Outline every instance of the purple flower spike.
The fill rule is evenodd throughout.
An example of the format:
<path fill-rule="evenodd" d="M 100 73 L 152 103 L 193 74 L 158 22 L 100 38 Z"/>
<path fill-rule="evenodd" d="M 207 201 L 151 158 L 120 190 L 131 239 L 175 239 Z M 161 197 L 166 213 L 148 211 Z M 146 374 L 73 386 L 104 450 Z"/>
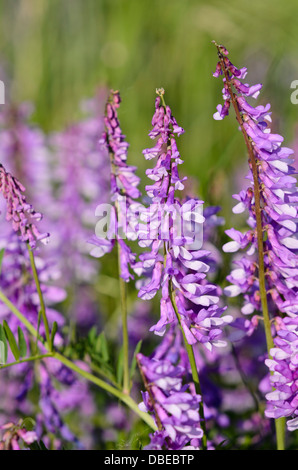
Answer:
<path fill-rule="evenodd" d="M 283 137 L 272 133 L 268 125 L 271 121 L 269 104 L 254 107 L 246 101 L 248 96 L 257 97 L 261 88 L 260 84 L 252 86 L 242 82 L 244 76 L 227 58 L 225 53 L 219 48 L 220 61 L 215 76 L 220 76 L 220 66 L 224 84 L 223 97 L 225 106 L 218 105 L 215 119 L 223 119 L 227 113 L 223 110 L 233 103 L 240 128 L 252 153 L 249 159 L 249 186 L 233 196 L 237 202 L 233 210 L 236 214 L 244 212 L 248 213 L 247 223 L 250 228 L 243 233 L 234 229 L 226 230 L 227 235 L 233 240 L 224 245 L 223 250 L 231 253 L 246 250 L 244 254 L 237 257 L 236 266 L 227 278 L 231 284 L 224 291 L 227 296 L 243 295 L 245 300 L 242 312 L 246 316 L 261 310 L 261 302 L 257 256 L 258 244 L 255 191 L 259 191 L 261 224 L 264 235 L 263 243 L 265 281 L 269 310 L 273 318 L 282 314 L 295 318 L 298 313 L 298 251 L 297 228 L 298 213 L 297 208 L 298 195 L 296 179 L 293 175 L 297 172 L 293 165 L 292 150 L 286 147 L 282 147 Z M 254 160 L 256 169 L 252 169 Z"/>
<path fill-rule="evenodd" d="M 183 385 L 183 379 L 188 373 L 188 366 L 185 360 L 185 352 L 181 344 L 181 337 L 178 331 L 177 336 L 172 328 L 150 358 L 145 357 L 141 354 L 136 355 L 138 362 L 147 390 L 143 395 L 143 402 L 139 406 L 143 411 L 152 412 L 155 418 L 159 430 L 152 435 L 150 435 L 151 441 L 145 450 L 161 450 L 165 448 L 169 450 L 194 449 L 199 449 L 198 443 L 204 434 L 200 426 L 199 407 L 201 400 L 201 396 L 195 393 L 193 384 Z M 179 357 L 179 364 L 175 363 Z"/>
<path fill-rule="evenodd" d="M 271 351 L 271 358 L 264 361 L 272 373 L 270 380 L 274 390 L 266 395 L 267 401 L 267 408 L 265 412 L 266 416 L 270 418 L 278 418 L 282 417 L 291 418 L 287 422 L 288 431 L 293 431 L 298 429 L 298 318 L 291 318 L 287 317 L 280 322 L 275 341 L 275 346 Z"/>
<path fill-rule="evenodd" d="M 204 221 L 207 228 L 207 219 L 212 217 L 216 220 L 213 210 L 207 211 L 205 218 L 202 208 L 203 202 L 195 199 L 187 199 L 182 203 L 176 196 L 176 191 L 181 191 L 184 187 L 184 178 L 180 178 L 178 168 L 183 162 L 177 147 L 176 138 L 184 132 L 173 116 L 170 108 L 164 102 L 164 89 L 159 89 L 155 103 L 155 110 L 152 122 L 153 127 L 149 134 L 152 139 L 156 140 L 154 147 L 143 151 L 145 158 L 156 159 L 155 166 L 146 172 L 148 177 L 153 180 L 153 184 L 146 187 L 147 193 L 152 203 L 146 212 L 142 214 L 143 224 L 150 223 L 150 231 L 143 230 L 141 238 L 139 242 L 141 246 L 151 247 L 151 252 L 143 253 L 140 257 L 144 274 L 149 277 L 149 281 L 144 280 L 139 291 L 139 296 L 143 299 L 151 299 L 161 289 L 160 320 L 150 329 L 158 335 L 163 335 L 168 325 L 175 325 L 177 321 L 177 308 L 181 326 L 189 344 L 202 343 L 208 350 L 214 345 L 221 347 L 227 344 L 221 340 L 223 327 L 231 321 L 232 317 L 228 315 L 222 316 L 225 309 L 218 306 L 219 298 L 219 289 L 206 279 L 212 263 L 210 251 L 201 248 L 203 243 L 194 243 Z M 194 220 L 194 225 L 189 233 L 185 229 L 189 220 Z M 177 229 L 177 221 L 181 222 L 182 230 Z M 184 210 L 187 204 L 188 212 Z"/>
<path fill-rule="evenodd" d="M 42 215 L 34 210 L 32 206 L 28 204 L 23 193 L 24 193 L 25 189 L 22 185 L 16 178 L 6 171 L 4 167 L 0 163 L 0 189 L 6 201 L 6 217 L 7 221 L 11 221 L 14 231 L 19 232 L 21 237 L 22 241 L 30 243 L 31 248 L 35 248 L 37 242 L 40 241 L 47 243 L 49 235 L 48 233 L 40 233 L 35 224 L 42 219 Z"/>
<path fill-rule="evenodd" d="M 140 179 L 135 173 L 137 168 L 127 165 L 127 153 L 129 145 L 126 141 L 121 129 L 117 112 L 121 102 L 119 91 L 112 91 L 106 105 L 106 112 L 104 120 L 106 129 L 100 141 L 103 151 L 109 155 L 111 164 L 111 199 L 114 204 L 112 230 L 109 226 L 109 239 L 94 236 L 88 241 L 97 247 L 91 251 L 91 255 L 98 258 L 111 251 L 117 239 L 120 255 L 120 275 L 127 283 L 133 276 L 130 269 L 137 271 L 138 267 L 135 261 L 136 256 L 121 237 L 121 233 L 129 240 L 135 240 L 135 214 L 132 209 L 136 199 L 140 197 L 140 192 L 138 188 Z"/>

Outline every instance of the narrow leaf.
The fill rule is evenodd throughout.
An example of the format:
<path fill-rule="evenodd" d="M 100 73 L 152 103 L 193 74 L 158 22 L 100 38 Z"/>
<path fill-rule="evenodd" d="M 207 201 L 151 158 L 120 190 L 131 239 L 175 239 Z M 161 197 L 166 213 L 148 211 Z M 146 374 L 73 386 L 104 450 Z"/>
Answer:
<path fill-rule="evenodd" d="M 136 368 L 137 363 L 136 359 L 136 355 L 140 352 L 142 344 L 142 340 L 140 340 L 136 346 L 133 357 L 130 370 L 130 378 L 132 379 L 133 376 Z"/>
<path fill-rule="evenodd" d="M 51 334 L 51 349 L 53 349 L 54 342 L 55 336 L 58 330 L 58 325 L 56 321 L 54 321 L 53 324 Z"/>
<path fill-rule="evenodd" d="M 0 272 L 1 274 L 2 267 L 2 263 L 5 251 L 4 247 L 3 249 L 0 250 Z"/>
<path fill-rule="evenodd" d="M 20 355 L 20 357 L 26 357 L 27 353 L 27 346 L 26 341 L 22 330 L 19 326 L 18 328 L 18 344 Z"/>
<path fill-rule="evenodd" d="M 3 328 L 1 324 L 0 326 L 0 363 L 5 364 L 7 361 L 8 349 L 7 345 L 7 341 L 5 333 Z"/>
<path fill-rule="evenodd" d="M 98 336 L 96 344 L 96 352 L 100 353 L 104 362 L 108 362 L 109 361 L 109 357 L 108 346 L 106 338 L 104 332 L 103 332 Z"/>
<path fill-rule="evenodd" d="M 91 346 L 94 345 L 95 339 L 96 341 L 97 333 L 97 327 L 95 326 L 93 326 L 90 330 L 88 334 L 88 338 Z"/>
<path fill-rule="evenodd" d="M 120 386 L 122 384 L 123 378 L 123 348 L 122 346 L 119 352 L 119 355 L 117 363 L 117 372 L 116 370 L 117 376 L 117 382 Z"/>
<path fill-rule="evenodd" d="M 17 343 L 11 330 L 8 325 L 6 321 L 4 319 L 3 324 L 4 330 L 11 350 L 14 357 L 17 362 L 20 358 L 20 354 Z"/>
<path fill-rule="evenodd" d="M 38 315 L 37 327 L 37 331 L 35 343 L 35 349 L 37 355 L 38 349 L 38 341 L 39 331 L 41 320 L 42 313 L 41 310 L 39 310 Z"/>

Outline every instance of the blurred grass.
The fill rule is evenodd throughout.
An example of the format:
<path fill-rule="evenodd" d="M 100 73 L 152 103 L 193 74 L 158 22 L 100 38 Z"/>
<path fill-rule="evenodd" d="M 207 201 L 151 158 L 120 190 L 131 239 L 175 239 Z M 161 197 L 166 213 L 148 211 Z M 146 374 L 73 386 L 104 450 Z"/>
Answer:
<path fill-rule="evenodd" d="M 199 194 L 210 204 L 222 204 L 224 216 L 229 217 L 233 187 L 237 184 L 237 169 L 245 160 L 245 150 L 233 116 L 219 123 L 211 119 L 216 106 L 221 100 L 221 82 L 212 77 L 217 59 L 212 39 L 222 43 L 229 49 L 232 61 L 237 65 L 249 67 L 248 82 L 261 81 L 265 86 L 258 102 L 271 102 L 276 129 L 286 137 L 286 144 L 290 145 L 293 138 L 298 108 L 290 102 L 290 83 L 298 77 L 298 64 L 297 55 L 298 33 L 297 22 L 298 2 L 294 0 L 283 2 L 276 0 L 251 1 L 233 0 L 227 2 L 210 0 L 0 0 L 0 65 L 8 96 L 15 102 L 26 100 L 34 102 L 36 109 L 34 119 L 47 131 L 59 129 L 79 117 L 79 104 L 82 99 L 93 96 L 99 85 L 120 90 L 123 102 L 120 112 L 121 125 L 130 143 L 130 161 L 139 166 L 139 175 L 143 176 L 145 165 L 141 150 L 150 144 L 147 134 L 150 128 L 156 87 L 166 88 L 166 100 L 186 132 L 181 138 L 179 147 L 185 163 L 183 171 L 199 180 Z"/>

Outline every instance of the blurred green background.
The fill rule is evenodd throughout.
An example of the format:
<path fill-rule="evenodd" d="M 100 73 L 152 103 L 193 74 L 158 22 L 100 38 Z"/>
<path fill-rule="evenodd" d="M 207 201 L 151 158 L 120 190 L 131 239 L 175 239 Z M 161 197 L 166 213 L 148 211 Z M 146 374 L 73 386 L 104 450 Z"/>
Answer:
<path fill-rule="evenodd" d="M 28 99 L 35 104 L 34 120 L 46 131 L 57 130 L 79 118 L 79 104 L 82 99 L 92 97 L 99 85 L 120 90 L 123 102 L 120 112 L 120 122 L 130 144 L 130 162 L 138 165 L 141 178 L 146 164 L 140 151 L 151 144 L 148 137 L 154 105 L 156 87 L 165 87 L 167 100 L 178 122 L 187 131 L 180 139 L 181 156 L 185 160 L 184 173 L 197 178 L 199 195 L 209 204 L 221 204 L 227 218 L 233 203 L 231 194 L 239 176 L 239 169 L 245 162 L 245 149 L 233 115 L 222 122 L 215 122 L 212 117 L 216 106 L 221 100 L 221 81 L 212 77 L 217 61 L 216 51 L 210 41 L 214 39 L 226 46 L 235 65 L 248 67 L 249 73 L 247 79 L 250 84 L 260 81 L 265 85 L 257 102 L 264 104 L 268 101 L 272 103 L 274 130 L 284 134 L 286 145 L 291 146 L 294 138 L 298 107 L 291 103 L 291 82 L 298 78 L 298 4 L 297 0 L 249 0 L 220 1 L 215 0 L 0 0 L 0 78 L 6 83 L 6 101 L 20 102 Z"/>

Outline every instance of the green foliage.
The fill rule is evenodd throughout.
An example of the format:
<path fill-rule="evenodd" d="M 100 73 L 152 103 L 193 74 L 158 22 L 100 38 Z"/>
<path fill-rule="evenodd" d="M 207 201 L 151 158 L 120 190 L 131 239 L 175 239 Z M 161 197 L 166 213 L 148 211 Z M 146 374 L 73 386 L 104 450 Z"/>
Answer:
<path fill-rule="evenodd" d="M 137 363 L 136 359 L 136 355 L 140 352 L 142 345 L 142 340 L 140 340 L 137 344 L 136 348 L 135 349 L 131 365 L 130 372 L 130 378 L 132 379 L 134 375 Z"/>
<path fill-rule="evenodd" d="M 17 342 L 14 336 L 5 319 L 3 322 L 3 326 L 7 340 L 9 344 L 11 351 L 16 361 L 18 361 L 20 358 L 20 352 L 18 347 Z"/>
<path fill-rule="evenodd" d="M 53 324 L 51 334 L 51 341 L 50 350 L 54 349 L 53 348 L 55 336 L 58 330 L 58 325 L 56 321 L 54 321 Z"/>
<path fill-rule="evenodd" d="M 22 358 L 25 358 L 27 354 L 27 345 L 24 334 L 21 328 L 18 326 L 17 340 L 14 334 L 11 330 L 6 320 L 4 320 L 2 326 L 0 323 L 0 364 L 7 364 L 8 349 L 8 345 L 16 361 L 18 361 Z"/>
<path fill-rule="evenodd" d="M 26 357 L 27 353 L 27 346 L 23 331 L 22 330 L 19 326 L 18 328 L 18 346 L 20 354 L 20 357 Z"/>
<path fill-rule="evenodd" d="M 93 326 L 85 338 L 76 338 L 72 343 L 68 345 L 66 350 L 64 351 L 67 356 L 73 359 L 77 357 L 83 360 L 88 355 L 91 361 L 91 366 L 95 373 L 100 375 L 116 386 L 120 386 L 117 377 L 117 373 L 113 364 L 108 343 L 104 331 L 98 334 L 97 327 Z"/>
<path fill-rule="evenodd" d="M 0 275 L 1 273 L 2 267 L 2 263 L 5 251 L 4 247 L 3 249 L 0 250 Z"/>
<path fill-rule="evenodd" d="M 0 323 L 0 364 L 5 364 L 7 361 L 8 349 L 7 345 L 7 341 L 4 329 L 2 325 Z"/>
<path fill-rule="evenodd" d="M 38 441 L 36 441 L 32 443 L 29 447 L 30 450 L 49 450 L 46 446 L 42 440 Z"/>

